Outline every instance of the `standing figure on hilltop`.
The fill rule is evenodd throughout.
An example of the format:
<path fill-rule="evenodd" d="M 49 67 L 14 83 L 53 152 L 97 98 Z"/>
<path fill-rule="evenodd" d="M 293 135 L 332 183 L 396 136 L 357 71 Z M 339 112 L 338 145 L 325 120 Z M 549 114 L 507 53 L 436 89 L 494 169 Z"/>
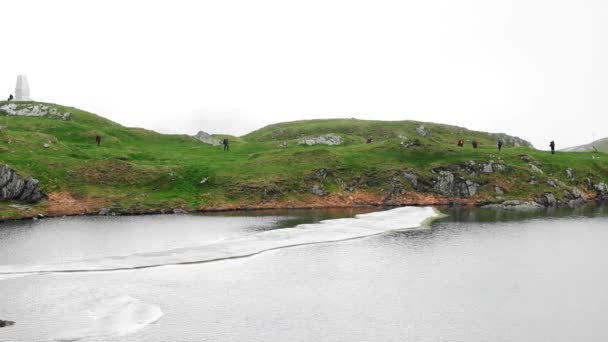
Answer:
<path fill-rule="evenodd" d="M 14 98 L 12 94 L 9 94 L 9 96 L 7 100 L 8 101 L 12 101 Z"/>
<path fill-rule="evenodd" d="M 97 135 L 95 139 L 97 146 L 100 146 L 101 140 L 101 136 L 99 135 Z"/>
<path fill-rule="evenodd" d="M 226 138 L 224 138 L 222 142 L 224 149 L 224 151 L 230 151 L 229 142 L 230 141 Z"/>
<path fill-rule="evenodd" d="M 555 142 L 553 141 L 551 141 L 549 145 L 551 149 L 551 154 L 555 154 Z"/>
<path fill-rule="evenodd" d="M 478 148 L 478 142 L 475 140 L 473 140 L 472 143 L 473 148 L 476 149 Z"/>
<path fill-rule="evenodd" d="M 498 150 L 501 151 L 502 145 L 503 147 L 504 141 L 501 139 L 503 138 L 500 138 L 497 143 Z"/>

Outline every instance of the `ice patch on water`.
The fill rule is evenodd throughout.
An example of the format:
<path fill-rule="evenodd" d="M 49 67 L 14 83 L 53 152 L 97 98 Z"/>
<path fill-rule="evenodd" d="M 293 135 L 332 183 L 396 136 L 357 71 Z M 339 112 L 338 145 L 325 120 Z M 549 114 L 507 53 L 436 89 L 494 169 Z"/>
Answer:
<path fill-rule="evenodd" d="M 442 215 L 431 207 L 403 207 L 390 210 L 358 215 L 353 218 L 327 220 L 312 224 L 304 224 L 291 228 L 271 230 L 227 239 L 195 247 L 129 255 L 54 264 L 33 266 L 13 265 L 0 266 L 0 276 L 7 274 L 25 273 L 29 274 L 59 272 L 86 272 L 128 270 L 173 265 L 200 263 L 246 257 L 273 250 L 304 245 L 341 241 L 372 236 L 395 230 L 418 228 L 426 221 Z"/>
<path fill-rule="evenodd" d="M 163 314 L 159 307 L 146 303 L 144 303 L 137 299 L 129 296 L 119 296 L 121 297 L 107 298 L 93 301 L 87 304 L 87 322 L 84 327 L 62 333 L 53 338 L 56 341 L 76 341 L 89 338 L 119 336 L 136 332 L 146 326 L 155 322 L 161 318 Z"/>

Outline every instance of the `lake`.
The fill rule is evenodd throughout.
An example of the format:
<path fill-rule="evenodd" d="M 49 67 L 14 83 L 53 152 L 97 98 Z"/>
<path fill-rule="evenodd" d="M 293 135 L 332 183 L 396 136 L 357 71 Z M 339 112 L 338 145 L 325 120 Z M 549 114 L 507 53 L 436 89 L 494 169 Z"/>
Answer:
<path fill-rule="evenodd" d="M 448 216 L 437 220 L 434 209 L 411 207 L 384 210 L 374 209 L 261 211 L 184 215 L 114 217 L 73 217 L 4 223 L 0 225 L 0 319 L 15 321 L 16 325 L 0 329 L 0 341 L 471 341 L 605 341 L 608 336 L 608 209 L 600 205 L 581 208 L 527 212 L 513 212 L 490 209 L 441 209 Z M 436 219 L 430 226 L 419 227 L 422 222 Z"/>

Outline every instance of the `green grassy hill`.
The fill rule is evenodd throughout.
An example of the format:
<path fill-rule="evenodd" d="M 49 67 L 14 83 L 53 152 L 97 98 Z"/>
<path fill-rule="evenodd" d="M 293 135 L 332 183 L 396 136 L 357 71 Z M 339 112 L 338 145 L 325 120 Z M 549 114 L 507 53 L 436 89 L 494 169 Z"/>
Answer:
<path fill-rule="evenodd" d="M 587 177 L 595 184 L 608 181 L 608 155 L 584 153 L 560 153 L 553 155 L 524 146 L 504 148 L 500 154 L 495 147 L 496 135 L 445 125 L 407 121 L 392 122 L 345 119 L 299 121 L 271 125 L 231 141 L 231 152 L 224 152 L 221 146 L 210 146 L 185 135 L 166 135 L 138 128 L 128 128 L 93 114 L 69 107 L 45 104 L 58 112 L 71 114 L 67 120 L 54 116 L 33 117 L 8 115 L 0 110 L 0 164 L 7 164 L 24 176 L 32 176 L 40 180 L 43 191 L 51 195 L 48 203 L 39 204 L 33 208 L 43 213 L 60 214 L 62 210 L 52 207 L 67 196 L 82 205 L 81 211 L 95 212 L 104 207 L 116 212 L 144 212 L 175 208 L 194 209 L 219 209 L 265 207 L 295 207 L 370 204 L 411 204 L 459 202 L 476 203 L 498 202 L 509 199 L 533 199 L 550 191 L 559 199 L 567 195 L 565 191 L 577 186 L 584 192 L 589 190 Z M 297 144 L 299 137 L 338 134 L 345 142 L 337 146 L 318 145 L 306 146 Z M 0 217 L 18 217 L 26 214 L 8 206 L 13 202 L 0 205 Z M 465 181 L 474 182 L 476 190 L 463 194 Z M 466 139 L 467 145 L 460 149 L 455 143 L 458 138 Z M 469 143 L 473 140 L 480 142 L 480 148 L 474 150 Z M 95 145 L 95 135 L 103 137 L 101 147 Z M 483 172 L 484 165 L 494 165 L 492 172 Z M 366 144 L 364 140 L 370 135 L 374 137 L 374 143 Z M 564 171 L 572 168 L 574 178 L 570 178 Z M 543 174 L 533 171 L 531 163 L 541 169 Z M 419 133 L 420 126 L 424 126 L 424 134 Z M 446 191 L 442 182 L 448 182 Z"/>
<path fill-rule="evenodd" d="M 604 138 L 595 141 L 589 144 L 582 145 L 568 148 L 564 149 L 564 151 L 573 152 L 596 152 L 594 151 L 608 153 L 608 138 Z"/>

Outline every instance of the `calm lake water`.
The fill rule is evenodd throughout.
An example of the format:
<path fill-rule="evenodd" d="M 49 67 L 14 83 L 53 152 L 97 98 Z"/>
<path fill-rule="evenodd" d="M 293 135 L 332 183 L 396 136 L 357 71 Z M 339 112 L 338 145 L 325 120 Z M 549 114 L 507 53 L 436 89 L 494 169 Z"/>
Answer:
<path fill-rule="evenodd" d="M 124 217 L 76 217 L 0 224 L 0 319 L 16 321 L 14 326 L 0 329 L 0 341 L 434 341 L 607 341 L 608 335 L 608 210 L 605 206 L 575 209 L 519 213 L 484 209 L 442 209 L 449 216 L 434 222 L 430 228 L 400 230 L 396 228 L 412 228 L 435 213 L 429 208 L 405 208 L 369 213 L 374 210 L 269 211 L 213 214 Z"/>

